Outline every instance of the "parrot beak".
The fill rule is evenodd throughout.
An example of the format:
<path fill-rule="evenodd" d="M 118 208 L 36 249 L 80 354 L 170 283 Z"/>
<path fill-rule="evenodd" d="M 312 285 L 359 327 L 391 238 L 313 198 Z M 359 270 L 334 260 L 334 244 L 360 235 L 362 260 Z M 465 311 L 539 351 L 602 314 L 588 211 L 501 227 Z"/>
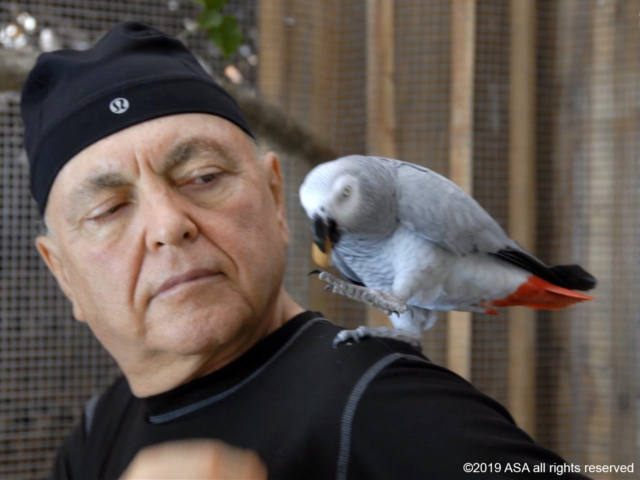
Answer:
<path fill-rule="evenodd" d="M 331 218 L 329 218 L 325 221 L 320 215 L 314 215 L 312 222 L 312 233 L 313 241 L 322 253 L 329 253 L 331 246 L 336 244 L 338 241 L 340 236 L 336 222 Z"/>

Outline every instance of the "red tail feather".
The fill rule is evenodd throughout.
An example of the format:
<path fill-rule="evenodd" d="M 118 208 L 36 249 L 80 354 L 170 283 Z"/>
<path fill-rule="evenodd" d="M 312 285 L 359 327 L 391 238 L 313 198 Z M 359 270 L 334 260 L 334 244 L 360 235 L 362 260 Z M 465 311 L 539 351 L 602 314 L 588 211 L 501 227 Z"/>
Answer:
<path fill-rule="evenodd" d="M 518 290 L 504 299 L 492 301 L 490 305 L 499 307 L 516 306 L 525 306 L 536 309 L 553 310 L 559 310 L 570 306 L 580 302 L 593 300 L 593 297 L 568 289 L 554 285 L 536 276 L 533 275 L 528 278 L 528 281 L 521 285 Z"/>

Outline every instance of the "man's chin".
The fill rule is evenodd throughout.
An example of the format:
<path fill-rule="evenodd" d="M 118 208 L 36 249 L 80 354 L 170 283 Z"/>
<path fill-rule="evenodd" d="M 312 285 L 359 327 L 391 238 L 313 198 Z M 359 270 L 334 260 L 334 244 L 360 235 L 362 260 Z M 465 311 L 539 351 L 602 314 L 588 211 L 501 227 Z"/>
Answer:
<path fill-rule="evenodd" d="M 151 319 L 147 324 L 146 344 L 148 348 L 178 355 L 194 355 L 215 352 L 226 345 L 239 341 L 247 327 L 248 318 L 240 314 L 237 309 L 224 308 L 207 309 L 182 316 L 181 320 L 177 320 L 178 316 L 166 316 L 156 319 Z"/>

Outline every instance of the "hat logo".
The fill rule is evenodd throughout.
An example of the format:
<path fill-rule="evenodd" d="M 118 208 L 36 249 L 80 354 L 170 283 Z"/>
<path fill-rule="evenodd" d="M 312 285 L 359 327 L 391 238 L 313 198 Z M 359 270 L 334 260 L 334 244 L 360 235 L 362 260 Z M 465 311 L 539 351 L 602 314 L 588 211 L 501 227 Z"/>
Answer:
<path fill-rule="evenodd" d="M 127 99 L 120 97 L 111 101 L 109 107 L 112 112 L 116 114 L 121 114 L 127 111 L 129 107 L 129 103 Z"/>

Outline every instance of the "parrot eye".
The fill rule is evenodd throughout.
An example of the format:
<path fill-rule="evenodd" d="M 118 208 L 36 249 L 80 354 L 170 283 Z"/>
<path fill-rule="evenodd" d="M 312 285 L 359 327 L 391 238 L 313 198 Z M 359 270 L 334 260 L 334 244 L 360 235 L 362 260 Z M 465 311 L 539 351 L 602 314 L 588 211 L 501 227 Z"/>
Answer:
<path fill-rule="evenodd" d="M 348 197 L 351 193 L 351 187 L 352 186 L 348 185 L 344 187 L 343 191 L 343 195 L 344 197 Z"/>

